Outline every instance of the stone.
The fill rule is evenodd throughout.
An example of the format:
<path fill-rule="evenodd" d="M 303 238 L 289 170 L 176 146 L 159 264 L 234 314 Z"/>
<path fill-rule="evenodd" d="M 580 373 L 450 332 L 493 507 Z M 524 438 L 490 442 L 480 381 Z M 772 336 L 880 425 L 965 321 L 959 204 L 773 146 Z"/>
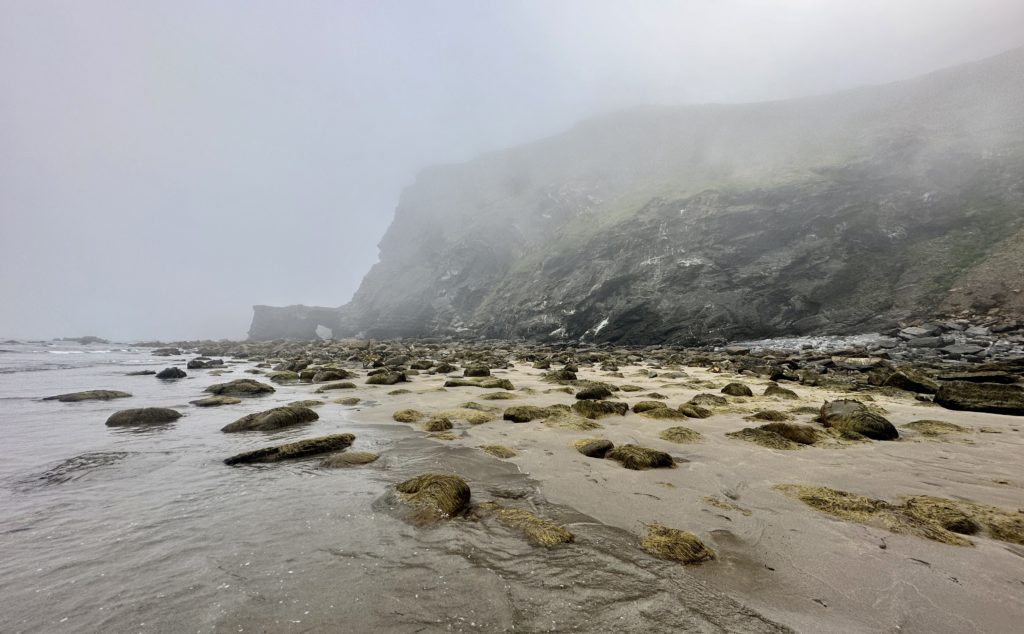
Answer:
<path fill-rule="evenodd" d="M 122 410 L 114 413 L 106 420 L 106 427 L 162 425 L 173 422 L 180 418 L 182 414 L 173 409 L 165 408 L 150 407 L 148 408 L 138 408 Z"/>

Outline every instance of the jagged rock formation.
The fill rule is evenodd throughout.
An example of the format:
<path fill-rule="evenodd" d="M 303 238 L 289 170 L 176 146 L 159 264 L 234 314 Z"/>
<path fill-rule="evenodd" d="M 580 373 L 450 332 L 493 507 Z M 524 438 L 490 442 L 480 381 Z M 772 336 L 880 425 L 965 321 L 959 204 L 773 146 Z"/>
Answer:
<path fill-rule="evenodd" d="M 445 335 L 579 339 L 628 343 L 690 343 L 785 334 L 857 332 L 888 327 L 901 320 L 955 313 L 994 313 L 1010 318 L 1023 318 L 1024 189 L 1024 48 L 996 57 L 902 82 L 824 96 L 758 104 L 641 108 L 589 121 L 559 136 L 463 164 L 428 169 L 403 194 L 393 222 L 380 244 L 380 261 L 370 270 L 350 304 L 342 309 L 256 307 L 252 338 L 286 337 L 311 338 L 311 324 L 329 322 L 334 334 L 379 337 Z"/>

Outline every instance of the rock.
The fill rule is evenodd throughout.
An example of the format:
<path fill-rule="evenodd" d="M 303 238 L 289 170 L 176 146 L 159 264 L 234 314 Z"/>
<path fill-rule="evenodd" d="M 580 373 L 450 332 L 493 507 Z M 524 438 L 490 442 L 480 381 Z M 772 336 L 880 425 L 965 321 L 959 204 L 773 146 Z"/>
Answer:
<path fill-rule="evenodd" d="M 597 419 L 605 416 L 616 415 L 625 415 L 629 410 L 628 404 L 622 402 L 618 402 L 599 400 L 581 400 L 574 403 L 570 409 L 580 415 L 590 419 Z"/>
<path fill-rule="evenodd" d="M 728 346 L 722 349 L 727 354 L 733 356 L 744 356 L 750 354 L 750 348 L 745 347 L 741 346 Z"/>
<path fill-rule="evenodd" d="M 434 372 L 438 374 L 447 374 L 455 371 L 459 368 L 451 364 L 447 363 L 440 363 L 435 369 L 434 367 Z"/>
<path fill-rule="evenodd" d="M 589 439 L 582 439 L 575 442 L 574 445 L 578 452 L 588 457 L 597 458 L 604 458 L 609 450 L 614 449 L 614 444 L 607 439 L 591 438 Z"/>
<path fill-rule="evenodd" d="M 224 367 L 224 363 L 222 359 L 213 359 L 198 357 L 199 358 L 194 358 L 188 361 L 186 367 L 189 369 L 203 369 Z"/>
<path fill-rule="evenodd" d="M 396 489 L 401 500 L 435 519 L 455 516 L 467 508 L 471 498 L 470 488 L 464 479 L 456 475 L 428 473 L 407 480 L 397 485 Z"/>
<path fill-rule="evenodd" d="M 548 547 L 573 541 L 574 535 L 563 527 L 554 522 L 538 516 L 532 512 L 521 509 L 506 507 L 493 502 L 486 502 L 480 505 L 480 510 L 494 512 L 501 523 L 523 532 L 533 544 Z"/>
<path fill-rule="evenodd" d="M 911 340 L 920 338 L 929 337 L 939 334 L 940 331 L 938 327 L 932 326 L 921 326 L 919 327 L 911 327 L 905 328 L 899 331 L 899 337 L 907 340 Z"/>
<path fill-rule="evenodd" d="M 486 445 L 480 445 L 480 448 L 487 453 L 496 457 L 504 459 L 514 457 L 519 454 L 514 450 L 503 445 L 495 444 L 488 444 Z"/>
<path fill-rule="evenodd" d="M 652 468 L 671 468 L 675 466 L 672 457 L 667 453 L 633 444 L 627 444 L 610 449 L 605 457 L 618 462 L 625 468 L 633 470 L 644 470 Z"/>
<path fill-rule="evenodd" d="M 485 366 L 472 366 L 464 369 L 463 376 L 466 377 L 488 377 L 492 375 L 489 368 Z"/>
<path fill-rule="evenodd" d="M 716 559 L 716 552 L 705 545 L 697 536 L 690 532 L 666 527 L 655 523 L 647 526 L 648 534 L 641 544 L 645 551 L 659 558 L 689 564 L 697 564 Z"/>
<path fill-rule="evenodd" d="M 863 404 L 855 400 L 843 399 L 824 403 L 821 408 L 819 419 L 826 427 L 831 427 L 843 432 L 853 432 L 877 440 L 896 440 L 899 435 L 895 427 L 886 419 L 882 416 L 872 412 Z"/>
<path fill-rule="evenodd" d="M 485 389 L 504 389 L 510 391 L 516 389 L 509 379 L 489 377 L 488 378 L 472 379 L 449 379 L 445 381 L 444 387 L 475 387 Z"/>
<path fill-rule="evenodd" d="M 342 450 L 350 446 L 356 437 L 352 434 L 344 433 L 313 438 L 255 450 L 238 454 L 223 460 L 226 465 L 276 462 L 285 460 L 305 458 L 311 456 Z"/>
<path fill-rule="evenodd" d="M 661 408 L 654 408 L 641 413 L 641 415 L 647 418 L 663 420 L 678 420 L 691 417 L 678 410 L 667 407 Z"/>
<path fill-rule="evenodd" d="M 798 400 L 799 396 L 795 391 L 782 387 L 774 383 L 770 383 L 766 388 L 764 392 L 764 396 L 774 397 L 792 400 Z"/>
<path fill-rule="evenodd" d="M 356 385 L 349 381 L 340 381 L 319 386 L 315 393 L 323 393 L 329 391 L 345 389 L 355 389 Z"/>
<path fill-rule="evenodd" d="M 294 371 L 283 370 L 273 372 L 266 375 L 271 382 L 278 384 L 286 384 L 298 382 L 300 376 Z"/>
<path fill-rule="evenodd" d="M 711 407 L 728 405 L 728 400 L 723 397 L 706 393 L 702 393 L 696 395 L 690 399 L 689 404 L 704 407 Z"/>
<path fill-rule="evenodd" d="M 405 374 L 401 372 L 381 372 L 368 377 L 366 384 L 373 385 L 393 385 L 399 382 L 405 382 L 408 380 Z"/>
<path fill-rule="evenodd" d="M 221 431 L 227 433 L 247 431 L 274 431 L 288 427 L 308 423 L 319 419 L 318 413 L 307 407 L 285 406 L 247 415 L 223 427 Z"/>
<path fill-rule="evenodd" d="M 353 376 L 351 372 L 343 369 L 329 369 L 321 369 L 313 375 L 312 380 L 313 383 L 321 383 L 333 381 L 338 381 L 350 378 Z"/>
<path fill-rule="evenodd" d="M 995 383 L 1012 384 L 1018 382 L 1018 377 L 1012 374 L 1001 371 L 976 371 L 972 372 L 945 373 L 938 376 L 939 381 L 967 381 L 972 382 Z"/>
<path fill-rule="evenodd" d="M 190 403 L 199 407 L 212 407 L 226 405 L 231 405 L 241 403 L 241 399 L 231 396 L 212 396 L 196 400 L 190 401 Z"/>
<path fill-rule="evenodd" d="M 934 437 L 957 433 L 967 433 L 972 429 L 944 421 L 926 419 L 914 421 L 903 426 L 905 428 L 919 433 L 925 436 Z"/>
<path fill-rule="evenodd" d="M 396 422 L 409 423 L 415 423 L 425 418 L 425 414 L 419 411 L 411 409 L 403 409 L 393 413 L 392 417 Z"/>
<path fill-rule="evenodd" d="M 753 396 L 753 393 L 747 385 L 737 382 L 731 382 L 721 389 L 722 394 L 739 397 L 741 396 L 746 397 Z"/>
<path fill-rule="evenodd" d="M 257 381 L 253 379 L 238 379 L 225 383 L 215 384 L 207 387 L 204 391 L 217 395 L 230 395 L 244 397 L 274 393 L 275 389 L 271 386 Z"/>
<path fill-rule="evenodd" d="M 790 417 L 785 413 L 774 410 L 759 410 L 746 419 L 750 420 L 776 421 L 774 422 L 789 420 Z"/>
<path fill-rule="evenodd" d="M 562 369 L 551 371 L 544 374 L 543 380 L 550 383 L 564 383 L 573 382 L 577 380 L 576 372 L 563 367 Z"/>
<path fill-rule="evenodd" d="M 545 418 L 549 416 L 551 412 L 548 407 L 540 407 L 528 405 L 507 407 L 503 414 L 503 419 L 516 423 L 523 423 Z"/>
<path fill-rule="evenodd" d="M 372 463 L 379 459 L 379 454 L 371 452 L 359 452 L 343 451 L 325 459 L 320 465 L 321 468 L 346 468 L 355 466 L 359 466 Z"/>
<path fill-rule="evenodd" d="M 887 377 L 883 383 L 883 385 L 897 388 L 917 393 L 930 394 L 934 394 L 939 387 L 939 383 L 917 372 L 905 368 L 894 372 Z"/>
<path fill-rule="evenodd" d="M 882 358 L 873 356 L 867 357 L 832 356 L 831 360 L 834 365 L 842 369 L 847 369 L 851 370 L 864 371 L 877 367 L 885 362 Z"/>
<path fill-rule="evenodd" d="M 727 437 L 735 438 L 757 444 L 768 448 L 784 450 L 795 450 L 800 448 L 799 444 L 788 439 L 774 431 L 760 427 L 756 428 L 744 428 L 738 431 L 725 433 Z"/>
<path fill-rule="evenodd" d="M 759 429 L 777 434 L 793 442 L 803 445 L 813 445 L 819 438 L 820 431 L 808 425 L 804 425 L 781 422 L 772 422 L 759 427 Z"/>
<path fill-rule="evenodd" d="M 945 353 L 958 356 L 963 355 L 975 355 L 983 352 L 986 348 L 973 344 L 955 344 L 946 346 L 941 349 Z"/>
<path fill-rule="evenodd" d="M 126 376 L 142 376 L 155 375 L 157 371 L 153 370 L 140 370 L 126 373 Z"/>
<path fill-rule="evenodd" d="M 664 429 L 660 432 L 659 437 L 664 440 L 681 444 L 688 444 L 700 442 L 704 437 L 698 432 L 689 428 L 681 426 L 675 426 Z"/>
<path fill-rule="evenodd" d="M 112 390 L 90 390 L 79 392 L 69 393 L 46 397 L 42 399 L 43 401 L 56 400 L 62 402 L 76 402 L 90 400 L 108 400 L 131 397 L 130 393 Z"/>
<path fill-rule="evenodd" d="M 601 385 L 592 385 L 583 388 L 576 393 L 575 398 L 582 400 L 599 400 L 608 398 L 612 396 L 612 391 L 606 387 Z"/>
<path fill-rule="evenodd" d="M 171 380 L 183 378 L 187 376 L 186 372 L 176 367 L 168 367 L 155 374 L 156 378 L 164 380 Z"/>
<path fill-rule="evenodd" d="M 453 424 L 449 418 L 441 416 L 436 416 L 431 418 L 423 424 L 424 431 L 431 432 L 437 432 L 449 430 L 453 428 Z"/>
<path fill-rule="evenodd" d="M 177 348 L 167 347 L 165 348 L 159 348 L 152 351 L 151 354 L 153 356 L 178 356 L 182 354 L 181 350 Z"/>
<path fill-rule="evenodd" d="M 151 407 L 122 410 L 114 413 L 106 420 L 106 427 L 157 425 L 171 423 L 180 418 L 182 414 L 173 409 Z"/>
<path fill-rule="evenodd" d="M 949 381 L 943 382 L 935 395 L 934 402 L 948 409 L 1024 416 L 1024 387 L 1017 385 L 994 383 L 980 383 L 965 381 Z"/>
<path fill-rule="evenodd" d="M 689 418 L 702 419 L 712 416 L 713 412 L 710 410 L 704 407 L 690 403 L 679 405 L 678 411 Z"/>
<path fill-rule="evenodd" d="M 644 401 L 640 401 L 633 406 L 633 411 L 639 414 L 650 410 L 662 408 L 668 408 L 667 404 L 656 400 L 648 400 Z"/>
<path fill-rule="evenodd" d="M 911 348 L 940 348 L 951 343 L 950 339 L 939 336 L 934 337 L 922 337 L 910 339 L 906 344 Z"/>

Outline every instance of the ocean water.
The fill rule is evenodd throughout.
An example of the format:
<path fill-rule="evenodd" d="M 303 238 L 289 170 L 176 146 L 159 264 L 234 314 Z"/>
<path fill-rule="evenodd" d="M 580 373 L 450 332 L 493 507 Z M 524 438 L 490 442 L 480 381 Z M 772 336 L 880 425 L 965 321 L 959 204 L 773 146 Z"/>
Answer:
<path fill-rule="evenodd" d="M 775 632 L 776 626 L 689 576 L 682 567 L 638 554 L 635 537 L 543 500 L 538 484 L 519 473 L 513 464 L 430 440 L 406 426 L 357 424 L 354 409 L 331 403 L 319 408 L 319 422 L 274 434 L 222 434 L 219 428 L 245 414 L 310 397 L 309 385 L 279 386 L 275 394 L 216 409 L 188 405 L 210 384 L 247 376 L 248 362 L 230 363 L 223 378 L 200 370 L 179 381 L 165 382 L 150 376 L 126 376 L 126 372 L 185 364 L 187 357 L 152 357 L 148 349 L 103 345 L 5 343 L 0 351 L 0 632 L 277 632 L 588 631 L 611 632 L 690 631 Z M 396 482 L 426 471 L 456 472 L 470 480 L 474 499 L 511 499 L 565 524 L 578 536 L 575 543 L 550 550 L 533 546 L 519 534 L 491 520 L 459 518 L 428 527 L 407 523 L 390 493 Z M 362 468 L 331 470 L 318 468 L 318 459 L 260 466 L 226 467 L 223 458 L 242 451 L 301 438 L 339 432 L 355 433 L 358 449 L 382 453 L 381 461 Z M 104 420 L 117 409 L 143 406 L 175 407 L 186 415 L 173 424 L 141 430 L 105 427 Z M 117 389 L 133 393 L 133 398 L 73 403 L 40 400 L 45 396 L 89 389 Z"/>

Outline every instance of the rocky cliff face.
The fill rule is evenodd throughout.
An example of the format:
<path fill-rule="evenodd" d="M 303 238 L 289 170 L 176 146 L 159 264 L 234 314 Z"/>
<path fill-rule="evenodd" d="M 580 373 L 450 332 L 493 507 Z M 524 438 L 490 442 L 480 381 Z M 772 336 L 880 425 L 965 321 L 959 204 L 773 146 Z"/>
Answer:
<path fill-rule="evenodd" d="M 381 255 L 349 305 L 333 312 L 335 334 L 380 337 L 458 335 L 606 341 L 693 343 L 794 333 L 845 333 L 877 329 L 911 318 L 969 312 L 1024 317 L 1022 266 L 1024 225 L 1024 55 L 1024 49 L 909 81 L 821 97 L 760 104 L 639 109 L 591 121 L 550 140 L 486 156 L 467 164 L 429 169 L 403 194 L 394 221 L 380 244 Z M 281 316 L 276 336 L 309 330 Z M 301 321 L 303 308 L 288 309 Z"/>

